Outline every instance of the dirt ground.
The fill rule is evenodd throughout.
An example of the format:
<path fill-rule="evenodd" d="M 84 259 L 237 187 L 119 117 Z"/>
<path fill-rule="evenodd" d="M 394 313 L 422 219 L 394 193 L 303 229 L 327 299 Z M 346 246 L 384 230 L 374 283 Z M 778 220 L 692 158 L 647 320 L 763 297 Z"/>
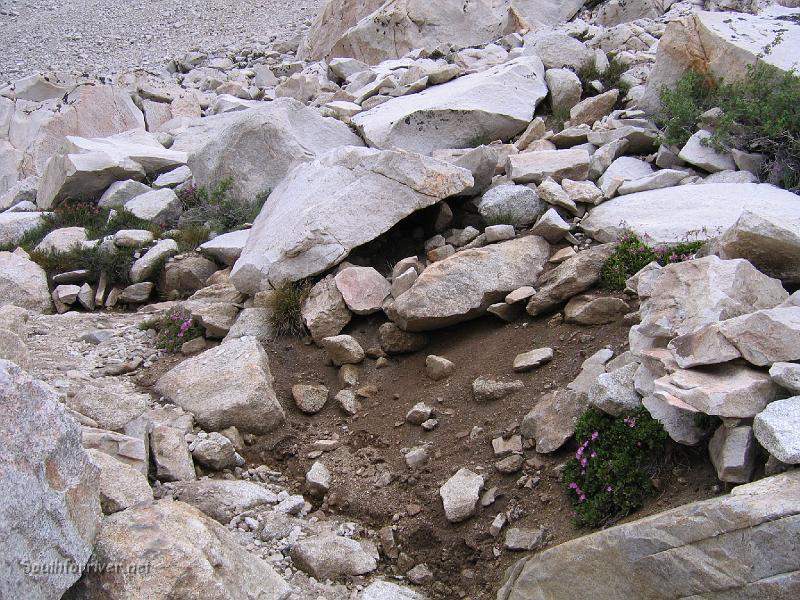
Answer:
<path fill-rule="evenodd" d="M 355 417 L 346 416 L 331 399 L 342 386 L 337 379 L 339 370 L 327 364 L 324 351 L 297 338 L 278 338 L 268 349 L 276 392 L 287 413 L 287 425 L 272 435 L 261 437 L 246 452 L 248 466 L 266 465 L 287 475 L 298 492 L 303 492 L 305 474 L 316 459 L 324 462 L 333 475 L 333 485 L 324 503 L 316 505 L 316 516 L 336 515 L 378 529 L 393 524 L 399 556 L 382 560 L 379 567 L 389 575 L 402 575 L 415 564 L 424 563 L 433 571 L 433 581 L 423 586 L 431 598 L 493 599 L 507 568 L 524 555 L 502 549 L 503 534 L 494 539 L 487 531 L 496 514 L 508 511 L 513 517 L 509 525 L 526 528 L 546 528 L 548 547 L 588 533 L 572 526 L 570 501 L 560 486 L 557 468 L 575 449 L 569 443 L 558 452 L 547 456 L 525 449 L 526 464 L 520 472 L 506 476 L 496 471 L 491 439 L 517 432 L 520 421 L 544 393 L 564 386 L 578 375 L 582 361 L 601 348 L 610 347 L 617 355 L 626 350 L 628 326 L 621 323 L 588 327 L 564 324 L 548 315 L 507 324 L 490 317 L 431 333 L 428 347 L 414 354 L 392 357 L 390 366 L 378 370 L 375 360 L 367 359 L 360 367 L 361 409 Z M 634 519 L 721 492 L 704 451 L 676 448 L 673 469 L 659 477 L 660 495 L 627 519 Z M 445 481 L 463 466 L 485 476 L 485 489 L 497 488 L 497 501 L 463 523 L 451 524 L 446 520 L 438 490 Z M 482 404 L 474 401 L 470 384 L 479 376 L 523 380 L 526 389 L 504 400 Z M 322 383 L 331 390 L 331 398 L 321 413 L 311 416 L 298 412 L 291 398 L 291 386 L 298 383 Z M 553 361 L 529 373 L 515 374 L 511 365 L 516 354 L 549 345 L 556 352 Z M 385 317 L 359 317 L 343 332 L 355 336 L 364 348 L 378 347 L 377 329 Z M 434 408 L 439 427 L 430 432 L 404 422 L 409 408 L 422 400 Z M 425 360 L 428 353 L 443 356 L 456 363 L 455 375 L 437 383 L 425 376 Z M 410 470 L 405 463 L 403 450 L 428 443 L 431 460 L 421 469 Z M 337 438 L 342 443 L 336 450 L 322 454 L 314 449 L 314 441 Z M 159 363 L 140 380 L 147 384 L 172 365 L 173 358 Z M 527 475 L 533 485 L 522 486 Z"/>

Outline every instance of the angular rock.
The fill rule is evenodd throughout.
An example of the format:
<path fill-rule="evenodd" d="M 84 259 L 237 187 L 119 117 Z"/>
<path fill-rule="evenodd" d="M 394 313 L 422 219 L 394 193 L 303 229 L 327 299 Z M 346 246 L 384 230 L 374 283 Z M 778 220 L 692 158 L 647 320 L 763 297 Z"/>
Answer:
<path fill-rule="evenodd" d="M 135 262 L 131 268 L 130 277 L 133 284 L 140 283 L 152 277 L 155 273 L 156 269 L 162 267 L 168 258 L 178 253 L 179 249 L 176 241 L 172 239 L 165 239 L 160 241 Z"/>
<path fill-rule="evenodd" d="M 158 393 L 195 415 L 198 423 L 206 430 L 213 431 L 235 426 L 241 431 L 259 434 L 270 432 L 285 421 L 284 413 L 275 395 L 267 354 L 254 338 L 245 337 L 225 343 L 186 360 L 162 376 L 156 383 L 155 388 Z"/>
<path fill-rule="evenodd" d="M 474 398 L 477 402 L 490 402 L 500 400 L 524 389 L 524 384 L 521 380 L 508 381 L 510 382 L 492 380 L 486 377 L 479 377 L 473 381 L 472 387 Z"/>
<path fill-rule="evenodd" d="M 514 59 L 485 71 L 461 77 L 442 85 L 431 87 L 420 93 L 394 98 L 372 109 L 356 115 L 352 120 L 370 146 L 384 149 L 394 147 L 430 155 L 435 149 L 471 147 L 476 138 L 486 142 L 497 140 L 507 140 L 524 131 L 533 118 L 538 105 L 547 93 L 542 62 L 537 57 L 529 56 Z"/>
<path fill-rule="evenodd" d="M 164 188 L 138 195 L 125 203 L 124 209 L 137 217 L 162 227 L 167 227 L 175 224 L 178 220 L 182 211 L 181 203 L 174 191 L 168 188 Z"/>
<path fill-rule="evenodd" d="M 23 254 L 0 251 L 0 306 L 15 306 L 39 313 L 49 313 L 53 311 L 53 305 L 47 281 L 47 276 L 43 269 Z"/>
<path fill-rule="evenodd" d="M 81 430 L 76 421 L 67 415 L 54 391 L 43 383 L 30 377 L 15 364 L 0 359 L 0 399 L 4 416 L 0 421 L 0 437 L 3 441 L 3 450 L 0 454 L 0 488 L 4 499 L 0 506 L 0 523 L 5 531 L 0 569 L 3 574 L 0 580 L 0 596 L 11 598 L 60 598 L 77 579 L 89 558 L 101 517 L 98 490 L 98 470 L 81 446 Z M 30 565 L 53 565 L 60 564 L 77 566 L 38 577 L 31 576 Z"/>
<path fill-rule="evenodd" d="M 671 439 L 680 444 L 690 446 L 696 445 L 706 436 L 706 431 L 697 425 L 699 413 L 690 407 L 677 406 L 657 396 L 649 395 L 643 399 L 642 403 L 652 417 L 660 422 Z"/>
<path fill-rule="evenodd" d="M 403 354 L 416 352 L 422 350 L 428 343 L 428 337 L 422 334 L 404 331 L 394 323 L 384 323 L 378 330 L 381 347 L 387 354 Z"/>
<path fill-rule="evenodd" d="M 322 385 L 311 385 L 297 384 L 292 387 L 292 396 L 298 408 L 303 412 L 307 414 L 316 414 L 321 410 L 327 402 L 329 396 L 329 392 L 328 388 Z"/>
<path fill-rule="evenodd" d="M 641 406 L 641 398 L 634 387 L 634 378 L 638 369 L 638 364 L 632 363 L 619 369 L 599 375 L 595 383 L 589 390 L 588 398 L 591 405 L 613 416 L 619 416 L 628 411 L 635 410 Z"/>
<path fill-rule="evenodd" d="M 104 208 L 121 208 L 130 200 L 140 195 L 153 191 L 152 187 L 131 179 L 121 181 L 116 181 L 110 185 L 100 198 L 97 205 Z"/>
<path fill-rule="evenodd" d="M 99 480 L 100 502 L 103 513 L 107 515 L 121 511 L 142 502 L 151 502 L 153 498 L 153 492 L 145 476 L 138 470 L 98 450 L 87 450 L 92 461 L 100 470 Z"/>
<path fill-rule="evenodd" d="M 453 523 L 464 521 L 475 514 L 480 494 L 484 484 L 483 476 L 476 474 L 468 469 L 462 468 L 445 483 L 439 490 L 447 520 Z"/>
<path fill-rule="evenodd" d="M 711 173 L 715 173 L 728 170 L 735 171 L 736 167 L 732 157 L 726 153 L 724 154 L 716 150 L 713 146 L 704 144 L 703 142 L 710 139 L 712 134 L 709 131 L 701 129 L 690 138 L 678 155 L 680 159 L 692 165 Z"/>
<path fill-rule="evenodd" d="M 746 483 L 750 481 L 755 464 L 755 443 L 752 426 L 743 426 L 731 428 L 723 426 L 719 427 L 710 441 L 709 446 L 709 453 L 711 461 L 715 468 L 719 479 L 729 483 Z"/>
<path fill-rule="evenodd" d="M 181 600 L 200 597 L 210 600 L 243 600 L 256 597 L 266 600 L 286 600 L 293 590 L 273 569 L 269 564 L 243 548 L 232 533 L 216 522 L 188 504 L 163 499 L 149 504 L 136 506 L 105 518 L 92 555 L 92 561 L 99 565 L 118 564 L 134 565 L 149 564 L 150 568 L 136 569 L 133 573 L 120 569 L 96 569 L 86 574 L 72 591 L 75 598 L 106 600 L 128 598 L 169 597 Z M 161 540 L 155 546 L 153 539 Z"/>
<path fill-rule="evenodd" d="M 568 149 L 566 150 L 554 150 L 532 151 L 509 156 L 506 171 L 509 177 L 516 183 L 533 183 L 540 184 L 545 178 L 550 177 L 559 182 L 566 178 L 579 181 L 587 179 L 589 172 L 590 155 L 585 149 Z"/>
<path fill-rule="evenodd" d="M 478 210 L 487 223 L 497 223 L 501 221 L 506 224 L 522 227 L 529 226 L 542 216 L 547 209 L 547 205 L 540 199 L 536 191 L 528 186 L 518 185 L 499 185 L 492 188 L 485 193 L 478 204 Z"/>
<path fill-rule="evenodd" d="M 772 365 L 769 371 L 769 373 L 773 381 L 793 394 L 800 394 L 800 364 L 779 362 Z"/>
<path fill-rule="evenodd" d="M 782 462 L 789 464 L 800 464 L 800 397 L 796 396 L 788 399 L 775 401 L 770 404 L 754 418 L 753 430 L 757 440 L 770 454 Z"/>
<path fill-rule="evenodd" d="M 429 355 L 426 359 L 426 373 L 429 378 L 434 381 L 440 381 L 449 377 L 455 372 L 455 364 L 446 358 L 434 355 Z"/>
<path fill-rule="evenodd" d="M 553 352 L 552 348 L 540 348 L 517 355 L 514 360 L 513 365 L 514 371 L 519 372 L 525 372 L 533 369 L 552 360 L 553 356 Z"/>
<path fill-rule="evenodd" d="M 122 303 L 139 304 L 147 302 L 153 290 L 154 286 L 153 282 L 144 282 L 140 283 L 134 284 L 128 286 L 122 290 L 119 296 L 119 302 Z M 113 293 L 113 289 L 111 294 L 109 295 L 109 299 Z"/>
<path fill-rule="evenodd" d="M 711 596 L 722 593 L 749 596 L 792 596 L 797 586 L 795 574 L 799 562 L 789 541 L 800 532 L 797 516 L 800 493 L 800 474 L 792 472 L 735 488 L 731 494 L 685 505 L 653 516 L 609 528 L 557 546 L 521 560 L 508 570 L 497 600 L 520 600 L 532 598 L 555 598 L 592 595 L 601 590 L 603 595 L 622 600 L 649 598 L 681 598 Z M 754 552 L 750 543 L 742 543 L 743 538 L 757 545 L 770 544 L 771 552 Z M 776 561 L 776 556 L 787 557 Z"/>
<path fill-rule="evenodd" d="M 323 498 L 330 488 L 331 484 L 331 473 L 325 465 L 318 461 L 316 461 L 306 474 L 306 485 L 311 495 Z"/>
<path fill-rule="evenodd" d="M 35 248 L 34 252 L 51 253 L 65 253 L 80 245 L 88 239 L 86 228 L 80 227 L 68 227 L 54 230 L 47 234 Z"/>
<path fill-rule="evenodd" d="M 353 576 L 364 575 L 373 571 L 378 567 L 375 558 L 363 548 L 360 543 L 352 539 L 330 534 L 322 534 L 307 538 L 296 543 L 292 546 L 290 554 L 292 559 L 299 569 L 320 580 L 329 579 L 336 579 L 346 576 Z"/>
<path fill-rule="evenodd" d="M 545 530 L 541 528 L 533 530 L 511 527 L 506 531 L 506 535 L 504 543 L 504 548 L 511 551 L 531 551 L 539 549 L 545 543 Z"/>
<path fill-rule="evenodd" d="M 219 235 L 203 244 L 197 249 L 202 253 L 223 264 L 229 266 L 233 266 L 241 254 L 247 242 L 250 233 L 250 229 L 245 229 Z"/>
<path fill-rule="evenodd" d="M 574 106 L 580 102 L 582 91 L 582 85 L 580 80 L 574 72 L 569 69 L 557 68 L 559 69 L 548 69 L 545 74 L 545 78 L 550 94 L 550 105 L 554 112 L 559 112 L 568 111 Z"/>
<path fill-rule="evenodd" d="M 409 290 L 398 299 L 387 314 L 404 329 L 411 331 L 421 331 L 441 328 L 481 316 L 490 305 L 501 300 L 510 292 L 525 285 L 534 285 L 549 255 L 549 246 L 545 240 L 537 236 L 528 236 L 478 249 L 462 251 L 451 257 L 432 265 L 424 271 Z"/>
<path fill-rule="evenodd" d="M 336 286 L 343 298 L 348 308 L 357 315 L 366 315 L 381 311 L 384 300 L 390 295 L 392 285 L 377 271 L 371 267 L 348 267 L 339 272 L 335 277 Z"/>
<path fill-rule="evenodd" d="M 152 456 L 156 469 L 155 477 L 164 482 L 187 480 L 194 480 L 196 475 L 192 458 L 187 444 L 184 438 L 184 431 L 165 424 L 159 424 L 154 426 L 150 434 L 150 445 Z"/>
<path fill-rule="evenodd" d="M 536 440 L 536 451 L 544 454 L 556 451 L 570 438 L 574 435 L 577 419 L 587 410 L 588 406 L 585 395 L 571 390 L 557 390 L 542 397 L 531 411 L 526 414 L 520 426 L 520 432 L 524 438 Z"/>
<path fill-rule="evenodd" d="M 220 523 L 226 525 L 237 515 L 261 506 L 273 505 L 278 502 L 278 495 L 252 481 L 216 479 L 201 479 L 193 481 L 183 481 L 171 483 L 169 487 L 175 499 L 193 506 Z"/>
<path fill-rule="evenodd" d="M 148 398 L 145 394 L 125 393 L 120 393 L 109 387 L 100 387 L 93 385 L 85 385 L 72 397 L 67 399 L 67 406 L 72 409 L 94 420 L 101 428 L 111 430 L 120 430 L 129 422 L 135 419 L 148 408 Z"/>
<path fill-rule="evenodd" d="M 318 112 L 293 99 L 283 98 L 268 103 L 263 107 L 229 113 L 199 120 L 177 135 L 171 149 L 187 153 L 189 165 L 196 185 L 211 186 L 228 177 L 233 179 L 230 195 L 243 199 L 254 199 L 266 192 L 273 191 L 295 165 L 312 160 L 316 157 L 339 146 L 361 146 L 362 142 L 346 125 L 334 119 L 320 117 Z"/>
<path fill-rule="evenodd" d="M 115 245 L 119 247 L 138 249 L 152 242 L 154 238 L 153 233 L 147 230 L 120 230 L 114 234 L 113 240 Z"/>
<path fill-rule="evenodd" d="M 564 309 L 565 321 L 585 325 L 598 325 L 610 323 L 621 320 L 622 316 L 631 310 L 628 305 L 623 299 L 608 297 L 575 296 L 569 301 Z"/>
<path fill-rule="evenodd" d="M 348 335 L 339 335 L 322 339 L 321 343 L 328 355 L 336 366 L 340 366 L 346 364 L 359 364 L 364 360 L 365 354 L 363 349 L 356 339 Z"/>
<path fill-rule="evenodd" d="M 329 275 L 313 286 L 308 297 L 302 304 L 301 311 L 303 321 L 315 342 L 319 345 L 324 338 L 338 336 L 352 318 L 352 314 L 348 308 L 340 291 L 339 291 L 333 276 Z"/>
<path fill-rule="evenodd" d="M 299 166 L 276 188 L 253 226 L 246 246 L 232 272 L 231 280 L 240 291 L 253 294 L 262 289 L 321 273 L 344 260 L 352 249 L 376 238 L 408 215 L 472 186 L 473 179 L 468 171 L 411 153 L 346 147 L 331 152 L 310 163 Z"/>
<path fill-rule="evenodd" d="M 175 294 L 179 296 L 187 296 L 207 286 L 208 280 L 218 269 L 217 264 L 201 256 L 194 256 L 187 257 L 168 263 L 164 268 L 164 290 L 166 294 Z"/>
<path fill-rule="evenodd" d="M 203 466 L 213 470 L 219 471 L 239 466 L 245 462 L 238 455 L 232 442 L 225 436 L 217 432 L 211 432 L 203 437 L 199 437 L 192 444 L 191 448 L 192 456 L 197 462 Z"/>
<path fill-rule="evenodd" d="M 0 214 L 0 246 L 12 246 L 18 243 L 28 232 L 32 231 L 42 225 L 44 214 L 39 212 L 5 212 Z"/>
<path fill-rule="evenodd" d="M 545 274 L 537 283 L 538 290 L 529 301 L 526 309 L 529 314 L 534 316 L 554 308 L 564 301 L 586 290 L 599 281 L 601 270 L 605 262 L 615 249 L 615 244 L 606 244 L 590 248 L 563 262 L 559 266 Z"/>
<path fill-rule="evenodd" d="M 415 591 L 397 584 L 378 580 L 380 581 L 374 581 L 366 587 L 360 595 L 359 600 L 425 600 L 426 597 Z"/>
<path fill-rule="evenodd" d="M 550 208 L 536 223 L 531 229 L 530 233 L 541 237 L 553 244 L 557 243 L 563 239 L 568 232 L 572 229 L 571 225 L 562 218 L 554 208 Z"/>
<path fill-rule="evenodd" d="M 571 108 L 570 113 L 569 125 L 572 127 L 584 124 L 590 125 L 611 113 L 616 103 L 620 93 L 616 88 L 610 91 L 591 97 L 585 99 Z"/>

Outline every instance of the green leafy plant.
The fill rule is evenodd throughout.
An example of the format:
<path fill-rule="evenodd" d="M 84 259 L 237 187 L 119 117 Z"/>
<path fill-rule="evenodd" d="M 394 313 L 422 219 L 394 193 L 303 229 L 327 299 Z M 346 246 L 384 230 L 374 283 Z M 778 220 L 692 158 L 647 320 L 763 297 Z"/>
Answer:
<path fill-rule="evenodd" d="M 604 72 L 600 72 L 594 61 L 578 70 L 577 74 L 581 82 L 584 94 L 589 97 L 600 94 L 591 84 L 595 81 L 600 81 L 604 90 L 618 89 L 620 93 L 618 105 L 621 105 L 622 101 L 628 93 L 630 89 L 630 85 L 626 82 L 621 80 L 621 76 L 628 70 L 627 66 L 619 60 L 612 58 L 607 68 Z"/>
<path fill-rule="evenodd" d="M 650 263 L 655 261 L 662 265 L 680 262 L 690 259 L 703 245 L 703 241 L 688 241 L 677 244 L 652 247 L 646 243 L 637 235 L 631 231 L 627 231 L 621 236 L 614 252 L 605 262 L 601 271 L 600 284 L 602 288 L 613 290 L 623 290 L 628 279 Z"/>
<path fill-rule="evenodd" d="M 735 149 L 763 154 L 765 158 L 761 173 L 762 179 L 795 192 L 800 191 L 800 78 L 793 72 L 785 72 L 762 61 L 749 66 L 743 79 L 730 82 L 717 80 L 707 75 L 689 71 L 679 80 L 674 89 L 661 89 L 662 110 L 658 117 L 659 125 L 663 128 L 665 143 L 681 146 L 694 133 L 698 117 L 709 108 L 720 107 L 723 115 L 714 125 L 709 144 L 719 150 Z"/>
<path fill-rule="evenodd" d="M 145 321 L 139 325 L 139 329 L 144 331 L 151 330 L 156 330 L 156 347 L 171 353 L 176 353 L 180 351 L 183 344 L 196 338 L 203 337 L 203 329 L 198 325 L 189 312 L 184 309 L 174 309 L 166 316 Z"/>
<path fill-rule="evenodd" d="M 622 517 L 641 507 L 647 497 L 654 493 L 652 478 L 658 474 L 664 464 L 664 451 L 667 435 L 661 424 L 650 416 L 646 409 L 641 408 L 618 417 L 613 417 L 594 409 L 590 409 L 580 417 L 577 423 L 575 436 L 579 445 L 574 457 L 570 459 L 563 470 L 562 482 L 573 503 L 576 525 L 582 527 L 599 527 L 614 518 Z"/>
<path fill-rule="evenodd" d="M 269 196 L 269 192 L 264 192 L 252 201 L 235 198 L 231 194 L 231 188 L 234 181 L 230 178 L 225 178 L 212 187 L 190 185 L 178 191 L 177 195 L 181 202 L 184 211 L 179 222 L 181 228 L 194 227 L 207 227 L 219 233 L 225 233 L 239 229 L 245 225 L 254 221 Z"/>
<path fill-rule="evenodd" d="M 304 330 L 301 309 L 303 303 L 309 294 L 311 286 L 306 282 L 290 282 L 277 287 L 267 296 L 266 305 L 270 312 L 270 322 L 274 328 L 277 335 L 300 335 Z"/>

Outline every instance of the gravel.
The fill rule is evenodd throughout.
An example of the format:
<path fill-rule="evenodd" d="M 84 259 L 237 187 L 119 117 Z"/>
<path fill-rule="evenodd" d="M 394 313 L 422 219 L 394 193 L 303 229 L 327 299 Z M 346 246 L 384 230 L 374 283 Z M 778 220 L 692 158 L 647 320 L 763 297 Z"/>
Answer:
<path fill-rule="evenodd" d="M 137 67 L 157 68 L 193 49 L 210 52 L 257 48 L 277 39 L 288 39 L 305 30 L 317 13 L 322 0 L 89 0 L 66 0 L 42 2 L 27 0 L 0 0 L 0 79 L 3 83 L 40 71 L 75 71 L 95 75 L 105 75 Z"/>

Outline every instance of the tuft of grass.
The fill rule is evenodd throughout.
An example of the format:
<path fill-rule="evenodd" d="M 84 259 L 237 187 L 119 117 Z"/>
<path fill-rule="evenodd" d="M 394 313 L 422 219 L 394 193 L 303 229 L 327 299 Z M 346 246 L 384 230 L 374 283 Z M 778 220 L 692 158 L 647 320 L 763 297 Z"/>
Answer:
<path fill-rule="evenodd" d="M 748 67 L 746 75 L 740 80 L 729 82 L 717 80 L 705 74 L 689 71 L 679 80 L 674 89 L 661 89 L 662 110 L 657 119 L 664 132 L 664 138 L 667 144 L 683 145 L 694 132 L 698 117 L 709 108 L 718 107 L 722 110 L 722 117 L 715 126 L 709 144 L 719 150 L 735 149 L 763 154 L 766 158 L 761 175 L 762 179 L 796 193 L 800 193 L 800 119 L 797 114 L 800 103 L 800 78 L 795 72 L 785 72 L 760 60 Z"/>
<path fill-rule="evenodd" d="M 132 252 L 128 249 L 106 249 L 99 243 L 96 247 L 88 248 L 77 246 L 64 253 L 46 252 L 31 252 L 31 259 L 38 264 L 50 275 L 76 270 L 85 269 L 89 272 L 87 278 L 89 282 L 97 282 L 102 273 L 106 273 L 109 286 L 125 286 L 130 284 L 130 270 L 134 260 Z"/>
<path fill-rule="evenodd" d="M 625 290 L 626 281 L 651 262 L 655 261 L 663 266 L 668 264 L 686 261 L 692 258 L 703 245 L 703 241 L 687 241 L 676 244 L 651 247 L 633 232 L 628 231 L 622 235 L 614 252 L 605 262 L 601 271 L 600 284 L 602 288 L 612 290 Z"/>
<path fill-rule="evenodd" d="M 232 178 L 225 178 L 212 187 L 190 185 L 180 190 L 177 194 L 182 204 L 184 211 L 179 222 L 180 228 L 197 227 L 206 227 L 219 233 L 225 233 L 242 228 L 245 224 L 253 222 L 258 215 L 263 205 L 269 197 L 270 191 L 266 191 L 251 201 L 232 197 L 230 192 L 233 182 Z"/>
<path fill-rule="evenodd" d="M 195 250 L 209 239 L 210 233 L 209 228 L 203 225 L 190 225 L 176 232 L 174 238 L 178 245 L 180 252 L 190 252 Z"/>
<path fill-rule="evenodd" d="M 642 506 L 645 500 L 656 492 L 651 480 L 658 475 L 665 465 L 664 453 L 667 437 L 662 425 L 650 416 L 646 409 L 641 408 L 618 417 L 610 416 L 595 409 L 590 409 L 577 420 L 575 437 L 579 445 L 574 457 L 568 461 L 563 471 L 562 484 L 573 502 L 575 524 L 580 527 L 600 527 L 613 519 L 625 516 Z"/>
<path fill-rule="evenodd" d="M 267 298 L 267 307 L 270 312 L 270 322 L 279 336 L 292 335 L 300 335 L 305 331 L 301 313 L 301 306 L 310 293 L 311 285 L 307 282 L 285 283 L 274 290 Z"/>

